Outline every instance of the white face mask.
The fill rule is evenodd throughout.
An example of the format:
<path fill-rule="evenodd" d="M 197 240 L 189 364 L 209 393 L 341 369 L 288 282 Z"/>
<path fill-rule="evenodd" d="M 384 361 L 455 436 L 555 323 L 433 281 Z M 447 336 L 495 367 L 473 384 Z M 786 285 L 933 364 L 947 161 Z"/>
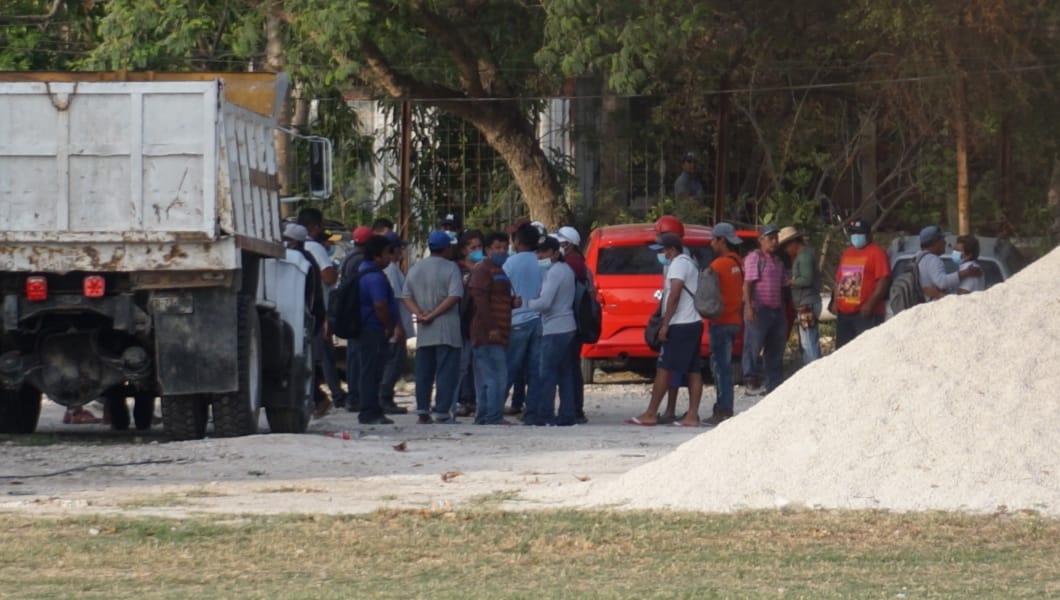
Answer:
<path fill-rule="evenodd" d="M 962 253 L 957 250 L 953 250 L 951 254 L 951 258 L 956 265 L 960 265 L 962 262 Z"/>
<path fill-rule="evenodd" d="M 539 266 L 546 269 L 550 267 L 552 263 L 551 259 L 545 258 L 541 259 L 539 259 L 538 262 Z"/>

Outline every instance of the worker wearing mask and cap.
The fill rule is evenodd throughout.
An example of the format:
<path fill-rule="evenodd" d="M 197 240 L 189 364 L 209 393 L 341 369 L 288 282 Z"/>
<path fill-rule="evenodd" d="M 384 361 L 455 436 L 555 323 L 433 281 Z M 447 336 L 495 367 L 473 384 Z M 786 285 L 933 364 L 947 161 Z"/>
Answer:
<path fill-rule="evenodd" d="M 837 315 L 836 340 L 836 350 L 865 331 L 883 322 L 891 278 L 891 272 L 886 252 L 877 244 L 873 242 L 869 224 L 860 218 L 848 222 L 846 229 L 849 236 L 850 246 L 844 250 L 837 267 L 830 311 Z"/>

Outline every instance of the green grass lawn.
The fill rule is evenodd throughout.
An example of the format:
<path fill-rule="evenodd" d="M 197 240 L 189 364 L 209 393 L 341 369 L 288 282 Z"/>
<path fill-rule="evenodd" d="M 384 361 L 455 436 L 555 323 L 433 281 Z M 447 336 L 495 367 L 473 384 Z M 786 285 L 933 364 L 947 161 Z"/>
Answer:
<path fill-rule="evenodd" d="M 936 513 L 903 515 L 874 512 L 754 512 L 726 515 L 656 512 L 505 512 L 480 510 L 434 513 L 427 511 L 379 512 L 364 516 L 212 516 L 187 519 L 0 515 L 5 534 L 0 549 L 0 597 L 25 598 L 562 598 L 1043 598 L 1060 596 L 1060 521 L 1023 513 L 975 516 Z"/>

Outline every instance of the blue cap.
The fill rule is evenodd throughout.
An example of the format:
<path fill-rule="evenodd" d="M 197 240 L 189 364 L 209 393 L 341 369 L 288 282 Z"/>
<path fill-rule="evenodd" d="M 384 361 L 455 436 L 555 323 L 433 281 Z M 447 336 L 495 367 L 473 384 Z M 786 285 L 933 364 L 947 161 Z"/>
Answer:
<path fill-rule="evenodd" d="M 764 237 L 775 234 L 779 234 L 779 229 L 775 225 L 771 224 L 766 224 L 761 227 L 759 235 L 760 237 Z"/>
<path fill-rule="evenodd" d="M 939 226 L 933 225 L 926 227 L 921 230 L 919 235 L 921 247 L 929 245 L 940 239 L 944 238 L 945 234 Z"/>
<path fill-rule="evenodd" d="M 667 247 L 679 249 L 683 248 L 681 238 L 675 234 L 670 232 L 666 232 L 657 237 L 656 243 L 648 245 L 650 249 L 657 252 Z"/>
<path fill-rule="evenodd" d="M 392 231 L 388 231 L 384 236 L 389 242 L 391 247 L 404 247 L 408 245 L 408 242 L 402 239 L 399 235 Z"/>
<path fill-rule="evenodd" d="M 712 230 L 712 235 L 716 238 L 724 238 L 729 243 L 733 245 L 739 245 L 742 241 L 736 234 L 734 226 L 726 222 L 720 222 L 715 225 Z"/>
<path fill-rule="evenodd" d="M 435 230 L 430 233 L 427 243 L 429 249 L 434 250 L 443 250 L 447 248 L 451 245 L 451 238 L 445 231 Z"/>

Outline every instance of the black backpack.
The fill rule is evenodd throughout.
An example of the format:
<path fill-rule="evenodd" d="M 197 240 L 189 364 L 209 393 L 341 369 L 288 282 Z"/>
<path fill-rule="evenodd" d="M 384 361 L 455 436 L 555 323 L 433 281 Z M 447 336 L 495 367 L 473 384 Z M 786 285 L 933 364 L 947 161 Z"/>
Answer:
<path fill-rule="evenodd" d="M 889 292 L 888 303 L 892 313 L 896 315 L 901 311 L 926 301 L 919 277 L 919 271 L 918 264 L 925 254 L 921 254 L 893 279 Z"/>
<path fill-rule="evenodd" d="M 576 324 L 576 336 L 581 343 L 594 343 L 598 341 L 601 334 L 602 320 L 602 308 L 598 300 L 596 290 L 589 279 L 585 282 L 576 282 L 575 286 L 574 307 L 574 313 Z"/>
<path fill-rule="evenodd" d="M 382 271 L 376 264 L 367 269 L 355 272 L 349 277 L 344 278 L 340 285 L 330 292 L 327 314 L 329 330 L 333 335 L 347 340 L 356 338 L 360 335 L 363 325 L 361 313 L 360 281 L 363 276 L 370 273 Z"/>

